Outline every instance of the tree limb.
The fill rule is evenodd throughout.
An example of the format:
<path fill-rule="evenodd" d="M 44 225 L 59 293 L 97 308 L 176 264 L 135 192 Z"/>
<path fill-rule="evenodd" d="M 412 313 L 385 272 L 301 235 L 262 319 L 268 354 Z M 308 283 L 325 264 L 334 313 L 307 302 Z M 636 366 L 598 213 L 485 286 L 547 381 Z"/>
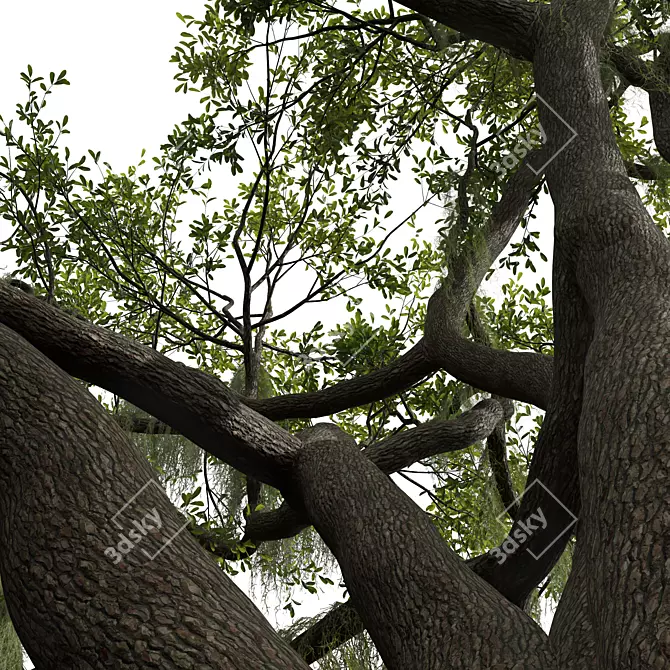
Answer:
<path fill-rule="evenodd" d="M 296 484 L 310 519 L 337 559 L 353 601 L 388 670 L 429 667 L 448 667 L 457 670 L 471 669 L 475 665 L 509 667 L 515 665 L 556 670 L 555 658 L 541 629 L 524 614 L 476 577 L 447 546 L 426 514 L 416 505 L 359 451 L 334 440 L 318 440 L 305 445 L 296 462 Z M 486 646 L 477 644 L 483 637 L 487 640 Z"/>
<path fill-rule="evenodd" d="M 418 461 L 439 454 L 460 450 L 486 438 L 503 418 L 503 409 L 498 401 L 492 400 L 483 400 L 474 407 L 457 418 L 449 421 L 432 421 L 415 428 L 399 432 L 368 447 L 362 453 L 385 474 L 391 474 L 409 466 Z M 270 511 L 260 511 L 249 516 L 243 540 L 250 540 L 257 543 L 291 537 L 310 525 L 308 519 L 302 514 L 285 503 L 278 508 Z M 298 436 L 304 441 L 311 434 L 303 430 Z M 317 424 L 313 429 L 328 426 L 333 424 Z"/>
<path fill-rule="evenodd" d="M 666 161 L 670 162 L 670 43 L 660 39 L 660 47 L 659 54 L 654 62 L 642 60 L 636 50 L 628 46 L 611 46 L 608 51 L 612 63 L 624 78 L 632 85 L 647 91 L 649 99 L 655 143 L 659 153 Z M 635 173 L 631 176 L 637 177 Z"/>
<path fill-rule="evenodd" d="M 183 519 L 163 492 L 149 463 L 93 397 L 77 383 L 11 329 L 0 324 L 0 570 L 0 577 L 12 620 L 33 662 L 40 668 L 158 667 L 173 670 L 195 667 L 306 670 L 304 662 L 272 629 L 265 617 L 183 529 Z M 139 546 L 120 550 L 119 537 L 150 514 L 152 521 Z"/>
<path fill-rule="evenodd" d="M 169 359 L 152 349 L 88 322 L 72 318 L 59 309 L 0 282 L 0 322 L 24 337 L 44 354 L 70 374 L 113 392 L 172 426 L 186 437 L 213 455 L 245 473 L 256 477 L 280 489 L 286 484 L 291 462 L 300 446 L 299 440 L 248 407 L 217 378 Z"/>
<path fill-rule="evenodd" d="M 311 664 L 319 660 L 327 653 L 365 630 L 363 623 L 351 600 L 336 606 L 301 634 L 297 635 L 289 644 L 302 656 L 306 663 Z"/>
<path fill-rule="evenodd" d="M 533 161 L 543 162 L 544 150 L 540 149 L 529 153 L 523 164 L 509 179 L 486 224 L 478 231 L 467 231 L 468 238 L 465 245 L 458 245 L 458 253 L 448 260 L 448 274 L 442 285 L 429 300 L 424 333 L 427 355 L 453 376 L 470 385 L 497 395 L 530 403 L 544 409 L 548 406 L 552 372 L 552 358 L 539 354 L 498 350 L 467 339 L 462 333 L 463 323 L 474 295 L 491 264 L 502 253 L 515 231 L 541 178 L 526 166 Z M 454 229 L 454 238 L 467 232 Z"/>
<path fill-rule="evenodd" d="M 519 511 L 519 504 L 511 477 L 508 464 L 505 425 L 504 416 L 488 437 L 486 444 L 486 451 L 496 487 L 503 506 L 512 518 L 517 518 Z"/>
<path fill-rule="evenodd" d="M 653 69 L 654 75 L 658 83 L 654 90 L 649 90 L 649 98 L 655 145 L 659 153 L 666 161 L 670 162 L 670 39 L 661 42 L 661 47 Z"/>
<path fill-rule="evenodd" d="M 278 420 L 292 418 L 313 418 L 330 415 L 351 408 L 377 401 L 403 391 L 435 372 L 437 368 L 433 362 L 427 360 L 422 340 L 404 354 L 387 366 L 369 374 L 346 380 L 312 393 L 292 394 L 257 400 L 249 399 L 245 401 L 247 405 L 272 420 Z"/>
<path fill-rule="evenodd" d="M 535 35 L 535 26 L 539 15 L 549 9 L 542 5 L 531 3 L 521 0 L 399 0 L 399 4 L 419 13 L 470 37 L 504 49 L 526 60 L 530 60 L 534 51 Z"/>

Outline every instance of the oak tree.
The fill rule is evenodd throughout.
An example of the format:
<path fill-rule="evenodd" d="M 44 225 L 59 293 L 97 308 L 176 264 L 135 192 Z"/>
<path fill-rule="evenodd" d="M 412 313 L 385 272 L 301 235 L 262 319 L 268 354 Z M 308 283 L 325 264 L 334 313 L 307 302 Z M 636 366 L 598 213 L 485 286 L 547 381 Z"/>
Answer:
<path fill-rule="evenodd" d="M 201 19 L 184 15 L 185 31 L 174 55 L 179 91 L 200 93 L 200 111 L 175 127 L 149 173 L 142 164 L 118 173 L 94 151 L 77 161 L 61 146 L 69 121 L 46 118 L 45 101 L 67 78 L 23 73 L 29 96 L 2 130 L 7 152 L 0 160 L 4 249 L 16 252 L 14 277 L 36 287 L 34 296 L 10 279 L 0 282 L 0 575 L 9 613 L 23 645 L 38 668 L 304 668 L 334 652 L 365 630 L 387 669 L 472 668 L 670 668 L 670 607 L 665 596 L 670 539 L 670 248 L 667 231 L 670 142 L 670 48 L 667 5 L 649 0 L 442 0 L 407 0 L 378 7 L 284 0 L 274 3 L 214 1 Z M 299 543 L 304 558 L 322 540 L 337 562 L 350 598 L 295 636 L 279 635 L 225 572 L 236 563 L 280 574 L 280 560 L 263 549 L 280 540 Z M 301 334 L 285 332 L 280 323 L 307 305 L 344 302 L 352 317 L 327 334 L 321 321 Z M 418 464 L 433 475 L 430 506 L 422 510 L 388 477 Z M 549 635 L 530 617 L 540 586 L 560 598 Z M 628 104 L 631 90 L 647 94 L 654 137 L 647 140 Z M 418 206 L 397 216 L 397 184 L 413 177 L 423 190 Z M 376 328 L 358 306 L 373 293 L 389 304 L 385 322 Z M 494 270 L 508 274 L 501 299 L 479 290 Z M 302 587 L 316 591 L 321 567 L 313 562 L 298 569 Z M 544 191 L 554 204 L 553 225 L 530 214 Z M 510 520 L 505 532 L 490 534 L 489 517 L 505 510 Z M 160 464 L 161 482 L 184 495 L 181 511 L 155 483 Z M 552 280 L 526 281 L 549 256 Z M 285 277 L 300 270 L 304 279 L 287 292 Z M 203 477 L 202 486 L 188 488 L 179 475 Z M 565 585 L 557 567 L 573 557 Z M 180 216 L 201 207 L 187 227 Z M 533 440 L 526 464 L 522 443 Z M 391 247 L 404 234 L 407 247 Z"/>

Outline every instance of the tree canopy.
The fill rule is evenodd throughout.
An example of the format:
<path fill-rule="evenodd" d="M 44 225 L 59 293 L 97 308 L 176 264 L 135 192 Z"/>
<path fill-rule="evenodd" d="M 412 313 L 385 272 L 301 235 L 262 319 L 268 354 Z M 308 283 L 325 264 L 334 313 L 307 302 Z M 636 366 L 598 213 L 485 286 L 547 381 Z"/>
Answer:
<path fill-rule="evenodd" d="M 391 3 L 231 0 L 206 3 L 199 15 L 178 15 L 185 28 L 174 54 L 177 92 L 193 97 L 193 113 L 176 124 L 158 154 L 121 170 L 93 149 L 80 158 L 67 149 L 68 118 L 52 119 L 48 102 L 68 82 L 67 73 L 22 72 L 27 97 L 0 123 L 5 149 L 0 158 L 1 251 L 13 255 L 11 273 L 0 284 L 0 571 L 12 621 L 37 667 L 249 667 L 398 668 L 663 668 L 668 664 L 668 608 L 662 597 L 670 539 L 667 518 L 669 409 L 670 9 L 653 0 L 456 0 Z M 147 494 L 170 528 L 187 529 L 151 563 L 134 551 L 118 567 L 99 549 L 115 535 L 109 518 L 153 476 L 159 478 L 178 510 L 158 491 Z M 278 635 L 225 575 L 249 570 L 294 623 Z M 339 589 L 344 601 L 318 617 L 300 617 L 302 598 Z M 384 474 L 412 484 L 421 510 Z M 538 624 L 559 605 L 549 637 Z M 165 620 L 149 631 L 147 620 L 161 611 Z M 115 616 L 126 622 L 118 636 L 109 628 Z M 34 537 L 21 527 L 38 518 Z"/>

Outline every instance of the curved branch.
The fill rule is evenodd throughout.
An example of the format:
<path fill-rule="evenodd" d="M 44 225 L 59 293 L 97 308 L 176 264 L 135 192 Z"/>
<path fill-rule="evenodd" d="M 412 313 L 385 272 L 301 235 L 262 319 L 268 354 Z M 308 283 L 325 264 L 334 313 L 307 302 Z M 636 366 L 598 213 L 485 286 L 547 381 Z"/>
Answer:
<path fill-rule="evenodd" d="M 466 448 L 477 442 L 485 439 L 503 418 L 503 408 L 496 400 L 486 399 L 455 419 L 448 421 L 434 420 L 412 429 L 399 432 L 388 438 L 373 444 L 362 452 L 384 473 L 390 474 L 410 466 L 418 461 L 436 455 Z"/>
<path fill-rule="evenodd" d="M 87 322 L 70 317 L 59 309 L 0 282 L 0 322 L 21 335 L 50 359 L 70 374 L 115 393 L 170 425 L 211 454 L 247 474 L 258 478 L 280 489 L 286 484 L 292 461 L 300 447 L 299 440 L 243 404 L 237 396 L 215 377 L 171 360 L 150 348 Z"/>
<path fill-rule="evenodd" d="M 530 403 L 544 410 L 548 407 L 552 383 L 553 357 L 541 354 L 494 349 L 482 344 L 469 340 L 462 335 L 450 318 L 448 308 L 450 300 L 442 287 L 430 299 L 427 313 L 425 337 L 431 357 L 452 376 L 470 385 L 497 395 Z"/>
<path fill-rule="evenodd" d="M 239 398 L 240 402 L 266 417 L 275 421 L 293 418 L 316 418 L 337 413 L 344 410 L 378 401 L 401 392 L 437 371 L 439 367 L 425 356 L 423 340 L 420 340 L 417 344 L 390 364 L 369 374 L 342 381 L 316 392 L 283 395 L 263 399 Z M 130 432 L 141 433 L 175 432 L 155 419 L 141 417 L 125 420 L 124 424 Z"/>
<path fill-rule="evenodd" d="M 342 382 L 315 393 L 290 395 L 249 402 L 249 406 L 271 419 L 322 416 L 388 397 L 405 389 L 441 368 L 450 374 L 482 390 L 531 403 L 546 409 L 551 385 L 552 358 L 547 356 L 490 349 L 483 358 L 478 347 L 462 336 L 460 330 L 473 297 L 490 266 L 509 243 L 542 177 L 526 167 L 530 164 L 543 164 L 544 149 L 529 152 L 521 167 L 507 180 L 499 201 L 494 206 L 488 221 L 449 264 L 449 273 L 443 290 L 437 292 L 429 302 L 424 338 L 405 354 L 388 366 L 371 374 Z M 484 240 L 483 248 L 477 242 Z M 444 299 L 444 304 L 434 304 Z"/>
<path fill-rule="evenodd" d="M 348 409 L 380 400 L 405 390 L 433 373 L 439 368 L 427 358 L 424 351 L 423 341 L 419 341 L 411 349 L 387 366 L 369 374 L 342 381 L 332 386 L 313 393 L 291 394 L 256 400 L 244 400 L 247 405 L 270 419 L 277 420 L 292 418 L 314 418 L 330 415 Z"/>
<path fill-rule="evenodd" d="M 608 50 L 608 54 L 612 63 L 623 77 L 632 85 L 648 92 L 655 144 L 659 153 L 666 161 L 670 162 L 670 46 L 661 42 L 659 55 L 653 63 L 642 59 L 634 48 L 627 46 L 611 46 Z M 632 175 L 629 169 L 629 176 L 645 179 L 655 179 L 654 172 L 636 169 Z M 640 178 L 638 174 L 647 175 Z"/>
<path fill-rule="evenodd" d="M 291 647 L 297 651 L 307 663 L 311 664 L 319 660 L 330 651 L 357 635 L 361 634 L 366 629 L 351 600 L 336 606 L 301 634 L 297 635 L 290 643 Z"/>
<path fill-rule="evenodd" d="M 568 401 L 565 413 L 553 414 L 553 419 L 545 418 L 544 437 L 536 446 L 528 481 L 532 482 L 538 479 L 545 482 L 571 505 L 578 513 L 579 503 L 574 497 L 576 491 L 575 434 L 577 423 L 566 418 L 574 416 L 575 403 L 580 404 L 580 393 L 574 395 L 573 389 L 581 386 L 580 360 L 583 353 L 578 351 L 575 355 L 576 363 L 561 365 L 560 376 L 567 385 L 567 394 L 574 397 Z M 525 551 L 516 552 L 501 565 L 493 555 L 487 553 L 465 563 L 471 570 L 493 586 L 511 602 L 523 607 L 532 591 L 547 575 L 560 555 L 572 533 L 568 531 L 556 544 L 553 552 L 548 552 L 536 560 Z M 335 608 L 308 630 L 295 638 L 291 643 L 309 663 L 316 661 L 331 649 L 364 630 L 364 625 L 350 601 Z M 533 495 L 524 496 L 522 514 L 516 507 L 517 517 L 523 520 L 539 506 L 548 511 L 547 501 L 553 500 L 543 487 L 534 487 Z M 476 311 L 471 311 L 469 323 L 477 340 L 485 339 Z M 575 338 L 577 342 L 589 342 L 588 321 L 577 319 L 577 325 L 586 327 L 588 331 Z M 489 448 L 497 446 L 504 449 L 504 443 L 494 431 L 489 437 Z M 573 519 L 561 517 L 560 510 L 549 517 L 555 524 L 570 523 Z M 509 418 L 511 409 L 509 401 L 500 398 L 505 407 L 505 416 Z M 514 498 L 513 489 L 501 494 L 502 499 Z M 578 313 L 567 321 L 574 324 Z M 559 341 L 564 336 L 559 328 Z M 491 439 L 496 440 L 496 445 L 491 445 Z"/>
<path fill-rule="evenodd" d="M 466 246 L 459 246 L 458 255 L 450 259 L 448 276 L 429 301 L 424 332 L 425 345 L 427 356 L 454 377 L 472 386 L 500 396 L 528 402 L 544 409 L 548 406 L 551 386 L 553 359 L 548 356 L 531 353 L 500 350 L 467 339 L 462 333 L 462 326 L 475 293 L 491 264 L 505 248 L 514 234 L 534 192 L 542 177 L 526 167 L 529 163 L 543 164 L 544 149 L 538 149 L 528 154 L 523 164 L 510 178 L 506 184 L 500 199 L 493 208 L 490 218 L 481 230 L 467 233 Z M 467 232 L 455 230 L 454 236 Z"/>
<path fill-rule="evenodd" d="M 581 510 L 577 455 L 577 438 L 583 393 L 584 362 L 591 338 L 593 325 L 582 296 L 555 257 L 554 300 L 556 331 L 555 338 L 557 350 L 561 350 L 561 356 L 556 359 L 555 388 L 536 443 L 524 493 L 517 516 L 509 532 L 512 536 L 534 514 L 541 510 L 546 522 L 545 528 L 536 531 L 523 546 L 524 550 L 514 551 L 501 565 L 495 555 L 487 554 L 476 559 L 476 571 L 493 586 L 519 607 L 524 607 L 533 589 L 545 579 L 562 554 L 575 529 L 575 518 L 579 516 Z"/>
<path fill-rule="evenodd" d="M 418 461 L 437 454 L 460 450 L 486 438 L 503 418 L 503 409 L 498 401 L 488 399 L 478 403 L 475 407 L 450 421 L 432 421 L 415 428 L 403 431 L 368 447 L 362 453 L 385 474 L 391 474 L 409 466 Z M 254 513 L 249 516 L 243 540 L 250 540 L 256 543 L 292 537 L 310 525 L 304 514 L 284 503 L 275 510 Z M 319 428 L 324 430 L 333 424 L 319 424 L 298 435 L 302 441 L 310 439 L 313 434 L 308 432 Z"/>
<path fill-rule="evenodd" d="M 496 487 L 504 508 L 513 519 L 517 517 L 519 506 L 508 466 L 505 425 L 507 421 L 514 416 L 514 403 L 509 399 L 496 396 L 504 411 L 504 416 L 487 438 L 486 451 Z M 491 347 L 490 337 L 483 323 L 474 303 L 472 302 L 466 319 L 470 332 L 476 341 Z"/>
<path fill-rule="evenodd" d="M 657 84 L 654 90 L 649 90 L 649 99 L 655 144 L 659 153 L 666 161 L 670 162 L 670 43 L 663 45 L 654 64 L 654 77 Z"/>

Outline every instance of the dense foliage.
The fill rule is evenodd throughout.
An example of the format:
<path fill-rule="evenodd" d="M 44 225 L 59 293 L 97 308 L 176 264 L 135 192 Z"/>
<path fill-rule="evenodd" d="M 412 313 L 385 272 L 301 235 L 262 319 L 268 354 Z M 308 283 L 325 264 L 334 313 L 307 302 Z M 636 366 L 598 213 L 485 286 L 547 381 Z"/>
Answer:
<path fill-rule="evenodd" d="M 249 0 L 220 0 L 204 6 L 200 16 L 179 15 L 185 30 L 173 56 L 178 90 L 193 99 L 193 114 L 176 125 L 159 153 L 123 170 L 106 163 L 99 151 L 75 158 L 67 148 L 68 119 L 51 119 L 47 99 L 68 83 L 65 72 L 42 78 L 29 67 L 22 75 L 28 97 L 1 124 L 5 150 L 0 160 L 0 212 L 4 220 L 1 250 L 15 253 L 12 275 L 34 285 L 39 296 L 223 379 L 237 392 L 263 397 L 308 391 L 383 367 L 421 337 L 427 299 L 464 245 L 473 245 L 504 185 L 510 155 L 539 133 L 530 64 L 393 5 Z M 546 192 L 542 183 L 516 237 L 490 271 L 475 303 L 489 341 L 501 348 L 552 353 L 553 335 L 549 265 L 552 237 Z M 398 475 L 417 484 L 413 489 L 443 535 L 463 557 L 473 557 L 496 545 L 507 532 L 498 519 L 504 511 L 483 443 L 429 459 Z M 249 512 L 245 477 L 175 434 L 135 435 L 173 495 L 197 524 L 236 544 Z M 293 617 L 306 594 L 334 589 L 339 581 L 335 562 L 311 529 L 290 540 L 263 544 L 256 553 L 238 545 L 239 560 L 219 560 L 226 571 L 251 570 Z M 440 372 L 394 398 L 337 413 L 332 419 L 364 446 L 430 419 L 457 416 L 483 395 Z M 637 182 L 645 202 L 667 233 L 668 169 L 653 151 L 647 118 L 617 71 L 602 65 L 615 131 L 626 163 L 646 167 L 655 177 Z M 653 53 L 668 15 L 662 4 L 639 1 L 622 3 L 608 31 L 609 42 L 633 44 L 640 53 Z M 517 493 L 521 493 L 542 414 L 520 402 L 508 427 L 509 468 Z M 570 566 L 566 553 L 531 606 L 535 617 L 559 598 Z M 337 652 L 352 669 L 375 652 L 360 638 Z M 144 416 L 116 397 L 100 394 L 101 401 L 122 420 Z M 276 506 L 279 494 L 265 485 L 258 505 Z M 310 423 L 302 420 L 282 423 L 294 432 Z"/>

